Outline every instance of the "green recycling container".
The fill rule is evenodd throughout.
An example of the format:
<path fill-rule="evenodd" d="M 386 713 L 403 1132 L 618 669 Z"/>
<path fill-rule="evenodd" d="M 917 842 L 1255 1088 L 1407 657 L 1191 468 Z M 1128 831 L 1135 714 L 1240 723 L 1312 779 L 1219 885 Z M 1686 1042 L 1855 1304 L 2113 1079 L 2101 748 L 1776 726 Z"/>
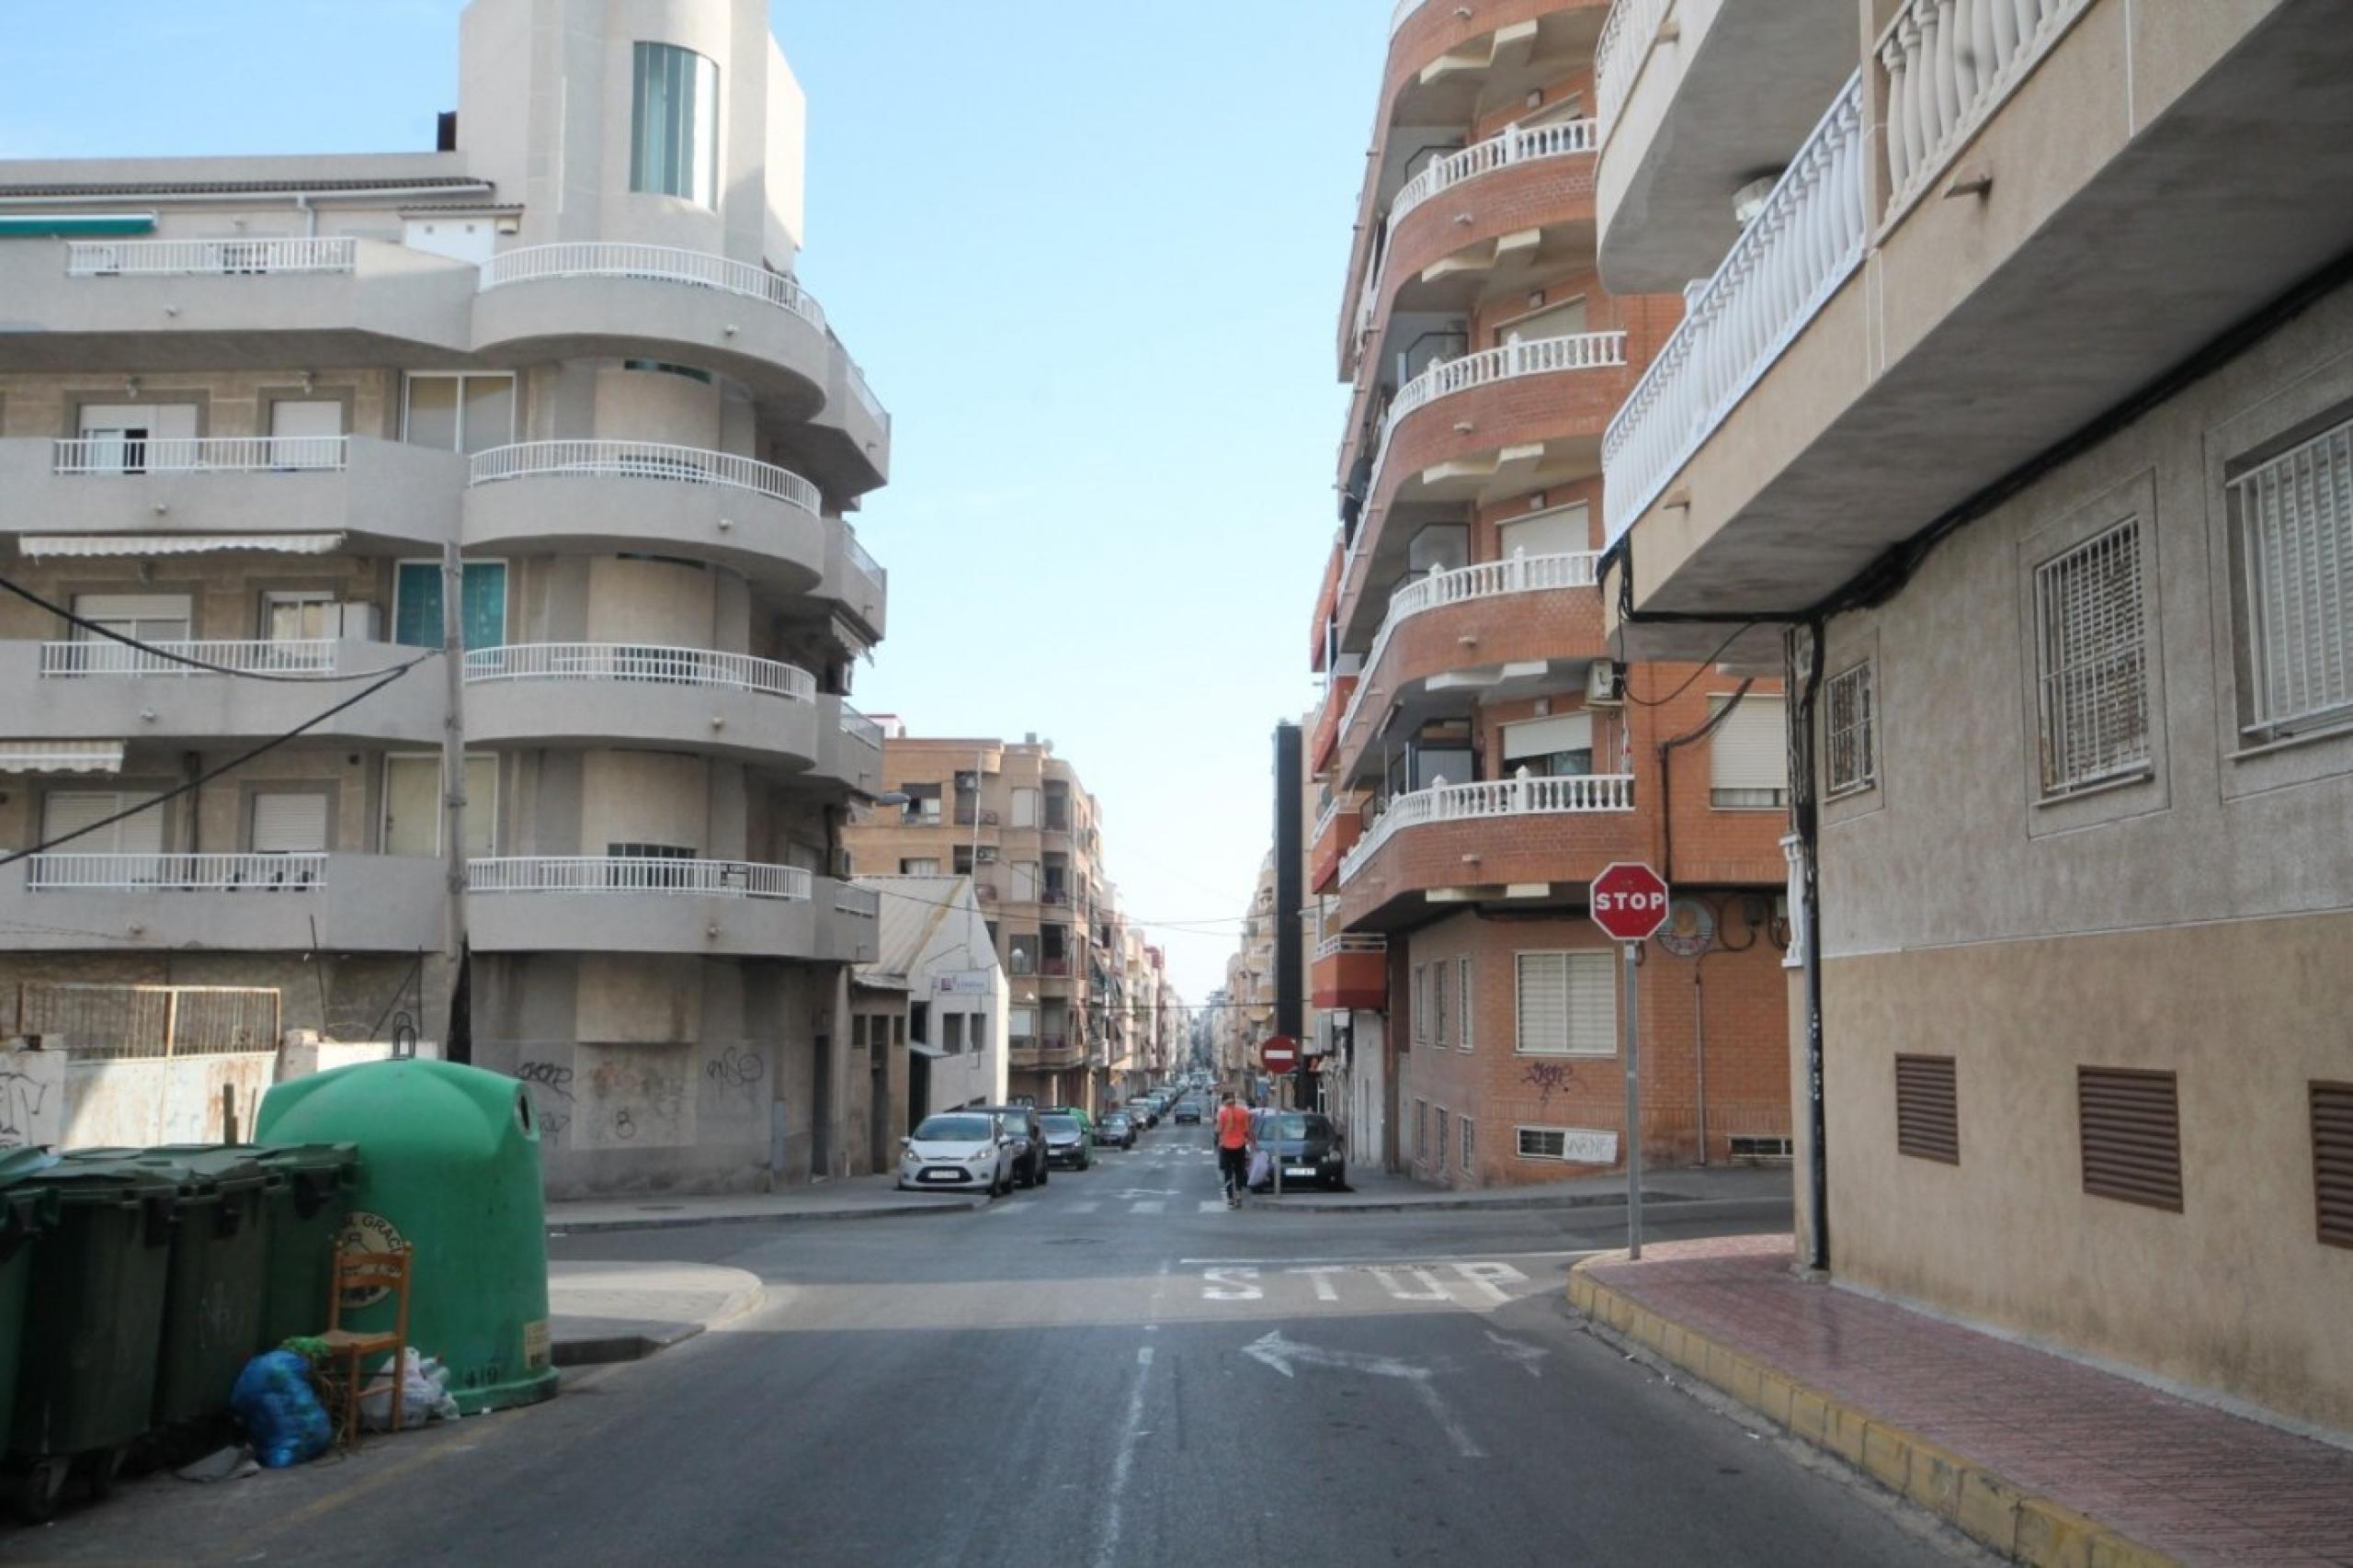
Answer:
<path fill-rule="evenodd" d="M 359 1165 L 341 1244 L 387 1249 L 405 1244 L 413 1248 L 409 1341 L 420 1355 L 438 1358 L 449 1371 L 449 1390 L 465 1414 L 537 1402 L 554 1394 L 557 1376 L 551 1358 L 542 1180 L 538 1129 L 523 1085 L 513 1078 L 468 1066 L 406 1058 L 357 1064 L 278 1085 L 266 1093 L 256 1121 L 256 1141 L 265 1146 L 349 1142 L 358 1146 Z M 350 1327 L 390 1330 L 394 1319 L 388 1291 L 346 1312 Z"/>
<path fill-rule="evenodd" d="M 39 1459 L 121 1449 L 150 1430 L 173 1233 L 178 1212 L 177 1184 L 131 1151 L 76 1151 L 25 1179 L 55 1199 L 56 1219 L 34 1248 L 6 1449 L 15 1457 Z"/>
<path fill-rule="evenodd" d="M 283 1175 L 283 1182 L 267 1189 L 265 1220 L 267 1261 L 256 1351 L 274 1349 L 289 1337 L 318 1334 L 326 1327 L 332 1256 L 349 1208 L 347 1197 L 357 1176 L 358 1150 L 351 1142 L 248 1148 L 247 1153 Z"/>
<path fill-rule="evenodd" d="M 137 1156 L 141 1163 L 168 1174 L 176 1184 L 180 1214 L 172 1246 L 156 1380 L 154 1419 L 158 1427 L 195 1424 L 226 1413 L 234 1381 L 258 1346 L 267 1268 L 268 1188 L 283 1183 L 282 1174 L 255 1158 L 252 1151 L 235 1146 L 189 1144 L 155 1147 Z"/>
<path fill-rule="evenodd" d="M 5 1435 L 6 1416 L 12 1411 L 36 1238 L 57 1217 L 56 1191 L 30 1179 L 35 1174 L 57 1163 L 55 1157 L 40 1149 L 18 1149 L 0 1153 L 0 1437 Z"/>

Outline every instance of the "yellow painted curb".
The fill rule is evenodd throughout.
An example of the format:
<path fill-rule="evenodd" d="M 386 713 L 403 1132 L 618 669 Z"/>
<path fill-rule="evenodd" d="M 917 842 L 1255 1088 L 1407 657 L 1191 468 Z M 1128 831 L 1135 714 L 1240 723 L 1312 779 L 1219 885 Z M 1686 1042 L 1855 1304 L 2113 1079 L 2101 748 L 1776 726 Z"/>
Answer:
<path fill-rule="evenodd" d="M 1570 1272 L 1567 1295 L 1570 1305 L 1770 1419 L 1793 1436 L 1836 1456 L 1986 1545 L 2034 1568 L 2179 1568 L 2178 1560 L 2139 1544 L 2057 1501 L 2031 1495 L 1999 1475 L 1848 1403 L 1659 1314 L 1593 1278 L 1588 1264 L 1619 1260 L 1606 1257 L 1581 1261 Z"/>

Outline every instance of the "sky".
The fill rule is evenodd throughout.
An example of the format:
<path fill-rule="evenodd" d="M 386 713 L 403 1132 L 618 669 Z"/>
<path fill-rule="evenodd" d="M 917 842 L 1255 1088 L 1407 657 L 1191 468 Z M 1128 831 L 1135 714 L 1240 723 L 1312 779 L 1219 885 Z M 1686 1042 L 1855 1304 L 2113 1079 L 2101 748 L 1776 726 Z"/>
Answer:
<path fill-rule="evenodd" d="M 1335 370 L 1336 320 L 1388 18 L 1380 0 L 777 0 L 770 22 L 809 98 L 807 232 L 799 270 L 893 415 L 892 481 L 856 514 L 861 540 L 890 572 L 889 634 L 856 683 L 861 709 L 901 715 L 914 733 L 1049 737 L 1099 801 L 1108 872 L 1194 1004 L 1219 983 L 1272 829 L 1272 727 L 1314 700 L 1307 660 L 1311 604 L 1336 523 L 1331 481 L 1346 396 Z M 107 0 L 98 30 L 88 8 L 25 6 L 7 3 L 11 90 L 0 102 L 0 158 L 385 151 L 431 148 L 436 111 L 457 107 L 457 0 Z"/>

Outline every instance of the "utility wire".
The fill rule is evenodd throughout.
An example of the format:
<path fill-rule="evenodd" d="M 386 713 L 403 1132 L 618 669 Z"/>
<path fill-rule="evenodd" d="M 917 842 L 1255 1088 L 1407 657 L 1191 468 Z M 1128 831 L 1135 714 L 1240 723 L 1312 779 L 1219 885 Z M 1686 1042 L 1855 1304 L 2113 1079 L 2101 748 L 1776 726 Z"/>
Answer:
<path fill-rule="evenodd" d="M 1661 699 L 1644 699 L 1634 696 L 1631 679 L 1627 683 L 1625 700 L 1640 707 L 1661 707 L 1674 701 L 1711 669 L 1721 656 L 1740 637 L 1764 622 L 1751 619 L 1740 626 L 1700 663 L 1695 666 L 1691 674 L 1675 691 Z"/>
<path fill-rule="evenodd" d="M 0 577 L 0 588 L 63 619 L 70 624 L 164 661 L 199 670 L 246 679 L 317 684 L 371 679 L 386 671 L 298 673 L 241 670 L 180 653 L 132 637 L 79 615 L 5 577 Z M 416 657 L 391 669 L 392 674 L 399 674 L 438 654 L 440 649 L 428 649 Z"/>
<path fill-rule="evenodd" d="M 0 855 L 0 868 L 16 863 L 191 792 L 224 774 L 290 742 L 386 687 L 424 661 L 422 657 L 384 673 L 374 684 L 347 698 L 290 730 L 278 734 L 170 790 L 93 823 L 21 850 Z"/>

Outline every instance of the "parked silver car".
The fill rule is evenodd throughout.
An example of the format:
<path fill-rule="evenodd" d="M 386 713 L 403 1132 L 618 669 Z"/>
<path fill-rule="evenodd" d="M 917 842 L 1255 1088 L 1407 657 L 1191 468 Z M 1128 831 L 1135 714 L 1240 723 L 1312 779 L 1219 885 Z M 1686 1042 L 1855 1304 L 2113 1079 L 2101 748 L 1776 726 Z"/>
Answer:
<path fill-rule="evenodd" d="M 998 1116 L 983 1110 L 940 1113 L 926 1118 L 903 1142 L 897 1184 L 900 1189 L 984 1189 L 992 1198 L 1012 1190 L 1015 1145 Z"/>

